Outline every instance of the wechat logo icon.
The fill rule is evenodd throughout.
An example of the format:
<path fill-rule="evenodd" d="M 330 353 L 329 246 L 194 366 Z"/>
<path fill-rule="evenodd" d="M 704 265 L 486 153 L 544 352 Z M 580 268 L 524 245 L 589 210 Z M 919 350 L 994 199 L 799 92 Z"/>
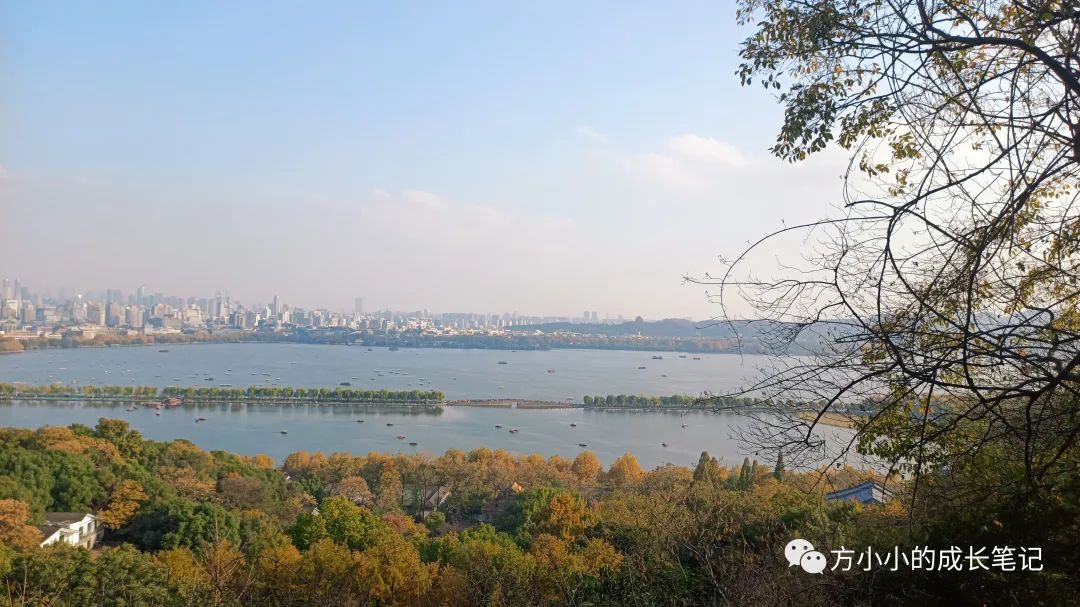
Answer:
<path fill-rule="evenodd" d="M 784 550 L 784 555 L 790 566 L 799 566 L 808 573 L 815 574 L 819 574 L 823 572 L 827 565 L 826 557 L 821 553 L 815 550 L 813 546 L 809 541 L 802 539 L 796 539 L 787 543 Z"/>

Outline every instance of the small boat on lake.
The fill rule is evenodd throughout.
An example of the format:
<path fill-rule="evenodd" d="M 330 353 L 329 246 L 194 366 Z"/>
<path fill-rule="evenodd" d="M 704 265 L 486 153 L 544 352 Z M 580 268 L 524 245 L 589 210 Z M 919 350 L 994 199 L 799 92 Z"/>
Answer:
<path fill-rule="evenodd" d="M 644 370 L 647 368 L 644 366 L 638 366 L 637 369 L 640 370 Z"/>
<path fill-rule="evenodd" d="M 519 430 L 515 428 L 509 430 L 509 433 L 517 433 Z"/>
<path fill-rule="evenodd" d="M 500 424 L 496 424 L 495 427 L 496 429 L 500 429 L 504 427 Z"/>
<path fill-rule="evenodd" d="M 167 349 L 159 349 L 158 352 L 161 353 L 167 353 L 170 351 Z"/>
<path fill-rule="evenodd" d="M 506 361 L 498 361 L 497 364 L 501 365 L 505 365 L 509 363 Z"/>
<path fill-rule="evenodd" d="M 393 425 L 393 423 L 386 423 L 387 428 L 388 427 L 392 427 Z"/>
<path fill-rule="evenodd" d="M 585 443 L 579 443 L 578 446 L 583 448 L 588 446 L 587 445 L 586 443 Z"/>
<path fill-rule="evenodd" d="M 351 383 L 349 382 L 342 382 L 338 385 L 341 386 L 351 386 Z"/>
<path fill-rule="evenodd" d="M 358 423 L 365 423 L 365 420 L 361 419 L 359 419 L 355 421 Z"/>
<path fill-rule="evenodd" d="M 288 434 L 288 431 L 286 430 L 282 430 L 281 429 L 280 434 L 284 435 Z"/>
<path fill-rule="evenodd" d="M 657 356 L 655 355 L 650 358 L 653 360 L 661 360 L 664 358 L 661 356 Z"/>
<path fill-rule="evenodd" d="M 668 443 L 664 442 L 662 443 L 662 447 L 666 447 L 665 448 L 669 446 Z"/>
<path fill-rule="evenodd" d="M 684 423 L 681 427 L 683 428 L 687 428 L 688 426 L 688 425 Z"/>
<path fill-rule="evenodd" d="M 416 446 L 419 444 L 416 442 L 409 442 L 408 444 L 411 446 Z"/>
<path fill-rule="evenodd" d="M 556 372 L 556 370 L 554 369 L 548 369 L 547 372 L 549 374 L 555 374 Z"/>
<path fill-rule="evenodd" d="M 203 417 L 199 417 L 195 419 L 195 421 L 196 423 L 203 422 L 207 420 L 207 418 Z"/>
<path fill-rule="evenodd" d="M 570 427 L 577 427 L 577 424 L 576 423 L 572 423 L 571 422 Z"/>
<path fill-rule="evenodd" d="M 406 438 L 406 436 L 404 435 L 399 435 L 396 437 L 398 440 L 402 440 Z"/>

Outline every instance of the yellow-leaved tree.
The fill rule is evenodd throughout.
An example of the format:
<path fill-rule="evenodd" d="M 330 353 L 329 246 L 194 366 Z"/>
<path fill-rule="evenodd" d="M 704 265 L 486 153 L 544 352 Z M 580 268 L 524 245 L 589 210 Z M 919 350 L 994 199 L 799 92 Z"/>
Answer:
<path fill-rule="evenodd" d="M 118 529 L 131 519 L 138 510 L 141 504 L 146 501 L 147 497 L 143 487 L 139 482 L 130 479 L 121 481 L 113 488 L 107 507 L 97 513 L 98 520 L 109 529 Z"/>

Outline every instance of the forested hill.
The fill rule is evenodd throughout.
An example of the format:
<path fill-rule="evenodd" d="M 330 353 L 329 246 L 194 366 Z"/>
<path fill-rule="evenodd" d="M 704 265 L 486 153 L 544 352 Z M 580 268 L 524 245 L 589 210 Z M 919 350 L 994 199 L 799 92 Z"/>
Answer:
<path fill-rule="evenodd" d="M 1047 573 L 949 572 L 951 587 L 932 572 L 873 568 L 829 572 L 830 584 L 789 567 L 782 550 L 794 538 L 810 538 L 826 554 L 842 545 L 858 553 L 867 547 L 894 546 L 903 554 L 914 548 L 904 536 L 912 497 L 905 482 L 846 467 L 801 472 L 787 469 L 782 459 L 723 463 L 703 452 L 695 468 L 666 465 L 646 472 L 629 453 L 605 466 L 588 450 L 571 460 L 480 448 L 438 455 L 293 453 L 278 466 L 267 456 L 208 452 L 187 441 L 148 441 L 122 421 L 102 419 L 95 427 L 0 428 L 0 593 L 2 605 L 168 607 L 558 606 L 745 605 L 789 604 L 794 595 L 804 607 L 844 604 L 901 604 L 914 595 L 927 604 L 991 604 L 1007 588 L 1017 604 L 1063 604 L 1076 586 L 1075 568 L 1062 567 L 1075 544 L 1075 529 L 1059 524 L 1074 503 L 1074 491 L 1015 521 L 1003 515 L 1002 501 L 978 496 L 939 510 L 941 477 L 928 473 L 925 492 L 913 506 L 926 518 L 918 544 L 990 546 L 1007 544 L 1042 547 Z M 95 512 L 106 533 L 94 552 L 65 546 L 38 547 L 45 512 Z M 883 506 L 821 500 L 826 488 L 847 488 L 868 478 L 888 483 L 898 497 Z M 994 472 L 1014 473 L 1021 463 L 991 462 Z M 949 600 L 952 588 L 968 600 Z"/>
<path fill-rule="evenodd" d="M 607 323 L 579 323 L 561 322 L 513 326 L 514 331 L 536 331 L 546 334 L 568 333 L 617 337 L 637 336 L 650 338 L 709 339 L 740 340 L 747 346 L 775 340 L 789 334 L 797 325 L 767 321 L 751 320 L 725 321 L 711 320 L 697 321 L 686 319 L 670 318 L 657 321 L 636 320 L 613 324 Z M 817 334 L 820 329 L 799 336 L 795 343 L 800 350 L 812 351 L 821 347 Z"/>
<path fill-rule="evenodd" d="M 630 321 L 616 324 L 602 323 L 579 323 L 561 322 L 514 326 L 512 330 L 531 331 L 539 331 L 545 333 L 554 333 L 567 332 L 596 335 L 623 336 L 639 335 L 647 337 L 697 337 L 728 338 L 736 336 L 730 324 L 711 321 L 695 321 L 675 318 L 656 321 Z M 757 327 L 758 323 L 751 321 L 741 321 L 736 326 L 739 333 L 744 336 L 751 335 L 756 336 L 765 327 Z"/>

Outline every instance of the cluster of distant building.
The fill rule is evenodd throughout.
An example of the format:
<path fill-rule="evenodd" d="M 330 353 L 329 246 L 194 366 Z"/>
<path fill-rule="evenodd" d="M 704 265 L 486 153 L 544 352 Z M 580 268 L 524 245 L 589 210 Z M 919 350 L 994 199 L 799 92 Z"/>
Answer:
<path fill-rule="evenodd" d="M 379 333 L 399 331 L 428 332 L 447 334 L 475 334 L 500 333 L 513 326 L 560 322 L 601 322 L 596 311 L 586 311 L 580 318 L 480 313 L 449 313 L 433 314 L 426 310 L 406 313 L 386 311 L 365 313 L 362 298 L 356 298 L 351 313 L 322 309 L 307 309 L 285 303 L 275 294 L 269 304 L 246 306 L 231 299 L 228 293 L 219 292 L 210 297 L 180 297 L 148 292 L 145 285 L 126 295 L 118 289 L 108 289 L 98 292 L 69 292 L 65 289 L 42 293 L 32 292 L 16 280 L 3 279 L 0 295 L 0 334 L 12 337 L 36 337 L 57 338 L 67 336 L 91 338 L 98 334 L 153 335 L 203 332 L 218 333 L 256 331 L 280 331 L 294 329 L 339 329 Z M 622 316 L 609 322 L 623 322 Z"/>

